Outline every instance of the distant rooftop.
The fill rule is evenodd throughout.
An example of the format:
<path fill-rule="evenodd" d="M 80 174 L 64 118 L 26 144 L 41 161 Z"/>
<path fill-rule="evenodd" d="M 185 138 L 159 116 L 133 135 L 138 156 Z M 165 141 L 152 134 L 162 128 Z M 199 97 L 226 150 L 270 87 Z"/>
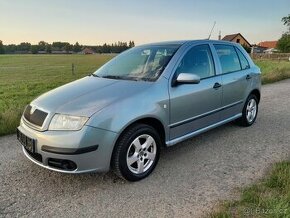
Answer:
<path fill-rule="evenodd" d="M 231 41 L 237 36 L 242 34 L 239 33 L 235 33 L 237 34 L 232 34 L 224 36 L 222 39 L 223 40 L 227 41 Z"/>
<path fill-rule="evenodd" d="M 235 34 L 225 35 L 222 39 L 222 40 L 227 41 L 234 41 L 234 39 L 238 36 L 239 36 L 244 39 L 244 41 L 249 45 L 247 46 L 251 46 L 251 42 L 250 44 L 249 42 L 241 33 L 237 33 Z"/>
<path fill-rule="evenodd" d="M 262 47 L 269 48 L 276 48 L 277 44 L 277 41 L 262 41 L 264 42 L 260 42 L 258 45 Z"/>

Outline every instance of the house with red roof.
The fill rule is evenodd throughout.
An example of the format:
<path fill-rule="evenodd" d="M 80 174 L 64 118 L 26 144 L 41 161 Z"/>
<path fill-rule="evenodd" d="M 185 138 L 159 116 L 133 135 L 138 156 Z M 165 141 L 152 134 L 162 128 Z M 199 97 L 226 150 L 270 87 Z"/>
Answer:
<path fill-rule="evenodd" d="M 272 48 L 276 48 L 277 44 L 278 41 L 264 41 L 259 43 L 258 42 L 258 46 L 264 47 L 268 49 Z"/>
<path fill-rule="evenodd" d="M 277 43 L 279 41 L 265 41 L 258 43 L 258 45 L 257 47 L 263 48 L 263 53 L 273 54 L 271 53 L 276 52 L 279 50 L 276 49 Z"/>

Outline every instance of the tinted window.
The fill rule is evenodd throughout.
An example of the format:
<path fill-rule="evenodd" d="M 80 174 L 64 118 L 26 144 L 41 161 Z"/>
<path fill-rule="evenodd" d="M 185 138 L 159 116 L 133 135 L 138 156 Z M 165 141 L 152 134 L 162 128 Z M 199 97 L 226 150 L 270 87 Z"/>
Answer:
<path fill-rule="evenodd" d="M 223 45 L 214 45 L 219 57 L 223 73 L 227 73 L 241 70 L 241 68 L 238 56 L 233 46 Z"/>
<path fill-rule="evenodd" d="M 238 54 L 240 61 L 242 70 L 247 69 L 250 67 L 248 62 L 246 58 L 239 49 L 236 48 L 236 50 Z"/>
<path fill-rule="evenodd" d="M 192 48 L 187 52 L 181 61 L 177 70 L 178 73 L 189 73 L 198 75 L 201 79 L 204 78 L 210 77 L 215 75 L 214 70 L 214 66 L 212 56 L 210 49 L 208 45 L 200 45 Z"/>

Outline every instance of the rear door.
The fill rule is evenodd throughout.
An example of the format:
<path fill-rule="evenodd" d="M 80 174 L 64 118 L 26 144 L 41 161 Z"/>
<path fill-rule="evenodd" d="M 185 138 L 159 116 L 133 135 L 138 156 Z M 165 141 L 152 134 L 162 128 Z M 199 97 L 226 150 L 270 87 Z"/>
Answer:
<path fill-rule="evenodd" d="M 169 86 L 170 102 L 170 138 L 171 140 L 206 127 L 219 121 L 220 119 L 219 113 L 215 111 L 221 107 L 222 88 L 220 87 L 221 81 L 221 76 L 216 75 L 215 70 L 215 66 L 210 47 L 208 44 L 203 44 L 194 46 L 187 50 L 181 60 L 179 61 L 178 66 L 173 75 L 177 77 L 179 73 L 190 73 L 198 75 L 201 79 L 200 84 L 179 84 L 176 86 Z"/>
<path fill-rule="evenodd" d="M 233 45 L 219 44 L 214 45 L 216 51 L 219 58 L 222 71 L 222 85 L 223 89 L 222 100 L 222 105 L 223 109 L 221 113 L 221 119 L 223 120 L 231 117 L 241 113 L 243 108 L 245 95 L 250 87 L 251 85 L 250 66 L 247 60 L 244 56 L 240 50 Z"/>

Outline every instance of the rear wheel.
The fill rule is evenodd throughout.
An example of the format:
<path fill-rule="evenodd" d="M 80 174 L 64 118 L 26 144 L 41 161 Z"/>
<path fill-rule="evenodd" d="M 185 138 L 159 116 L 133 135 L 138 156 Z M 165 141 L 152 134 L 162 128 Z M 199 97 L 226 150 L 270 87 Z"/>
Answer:
<path fill-rule="evenodd" d="M 242 117 L 238 119 L 239 124 L 242 126 L 250 126 L 255 122 L 258 112 L 258 101 L 256 96 L 252 94 L 247 98 L 247 100 L 244 106 L 242 114 Z"/>
<path fill-rule="evenodd" d="M 137 181 L 142 179 L 148 176 L 154 169 L 159 159 L 161 143 L 160 137 L 154 128 L 148 125 L 142 124 L 135 124 L 124 132 L 121 136 L 116 145 L 113 153 L 112 162 L 112 167 L 115 173 L 120 177 L 130 181 Z"/>

